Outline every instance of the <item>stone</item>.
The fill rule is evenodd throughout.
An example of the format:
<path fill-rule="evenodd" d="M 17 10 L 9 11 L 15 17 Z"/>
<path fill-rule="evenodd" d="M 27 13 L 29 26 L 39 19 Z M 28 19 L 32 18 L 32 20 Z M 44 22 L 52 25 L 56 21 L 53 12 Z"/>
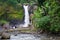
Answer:
<path fill-rule="evenodd" d="M 5 23 L 7 24 L 3 24 L 2 28 L 3 26 L 3 29 L 9 29 L 10 27 L 9 23 Z"/>
<path fill-rule="evenodd" d="M 10 34 L 8 33 L 4 33 L 6 32 L 2 33 L 1 38 L 2 39 L 10 39 Z"/>

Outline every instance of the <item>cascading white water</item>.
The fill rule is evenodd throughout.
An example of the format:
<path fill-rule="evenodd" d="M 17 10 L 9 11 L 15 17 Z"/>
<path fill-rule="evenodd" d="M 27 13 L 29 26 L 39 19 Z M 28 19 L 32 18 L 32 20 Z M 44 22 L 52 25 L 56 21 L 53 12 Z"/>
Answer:
<path fill-rule="evenodd" d="M 25 14 L 24 12 L 25 16 L 24 23 L 23 27 L 28 27 L 29 23 L 30 23 L 29 20 L 29 14 L 28 9 L 28 5 L 23 5 L 24 10 Z"/>

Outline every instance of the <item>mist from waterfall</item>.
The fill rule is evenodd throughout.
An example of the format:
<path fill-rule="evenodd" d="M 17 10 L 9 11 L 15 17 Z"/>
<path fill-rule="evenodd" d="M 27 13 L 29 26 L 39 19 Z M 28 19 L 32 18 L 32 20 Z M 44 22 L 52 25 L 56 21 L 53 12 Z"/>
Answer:
<path fill-rule="evenodd" d="M 28 5 L 23 5 L 25 17 L 24 18 L 24 23 L 23 27 L 28 27 L 29 23 L 30 23 L 29 20 L 29 14 L 28 9 Z"/>

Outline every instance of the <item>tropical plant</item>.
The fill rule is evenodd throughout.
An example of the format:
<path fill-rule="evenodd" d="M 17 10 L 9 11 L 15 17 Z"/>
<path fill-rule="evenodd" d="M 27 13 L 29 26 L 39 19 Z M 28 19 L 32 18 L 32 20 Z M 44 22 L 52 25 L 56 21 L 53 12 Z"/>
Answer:
<path fill-rule="evenodd" d="M 60 10 L 59 10 L 60 9 L 60 3 L 57 0 L 45 0 L 45 1 L 43 1 L 43 3 L 38 7 L 38 11 L 36 12 L 35 10 L 33 18 L 34 18 L 34 21 L 35 23 L 34 23 L 36 25 L 36 27 L 43 30 L 51 31 L 51 32 L 59 32 L 60 31 L 60 25 L 59 25 L 60 24 L 60 21 L 59 20 L 60 20 Z M 42 0 L 41 0 L 42 1 Z M 40 2 L 40 1 L 39 1 Z M 39 4 L 40 4 L 40 3 Z M 35 20 L 36 19 L 36 20 Z"/>

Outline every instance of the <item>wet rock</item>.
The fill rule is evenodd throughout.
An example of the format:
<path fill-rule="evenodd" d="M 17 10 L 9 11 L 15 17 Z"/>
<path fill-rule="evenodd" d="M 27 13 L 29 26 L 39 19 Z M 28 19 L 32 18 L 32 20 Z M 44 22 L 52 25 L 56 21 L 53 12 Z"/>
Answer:
<path fill-rule="evenodd" d="M 14 35 L 17 36 L 17 34 Z"/>
<path fill-rule="evenodd" d="M 3 29 L 9 29 L 10 27 L 9 23 L 4 24 L 2 25 Z"/>
<path fill-rule="evenodd" d="M 1 38 L 2 39 L 10 39 L 10 34 L 8 33 L 2 33 Z"/>

